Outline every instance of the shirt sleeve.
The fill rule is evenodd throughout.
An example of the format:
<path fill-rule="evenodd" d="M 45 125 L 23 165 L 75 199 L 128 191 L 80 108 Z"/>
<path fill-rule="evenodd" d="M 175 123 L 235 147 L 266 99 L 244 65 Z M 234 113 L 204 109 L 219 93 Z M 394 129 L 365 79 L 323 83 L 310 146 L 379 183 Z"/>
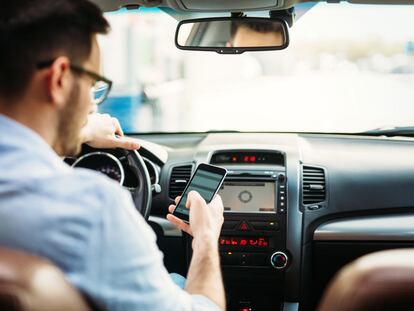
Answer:
<path fill-rule="evenodd" d="M 98 220 L 90 235 L 87 249 L 85 249 L 84 266 L 85 271 L 69 275 L 69 279 L 73 282 L 96 303 L 109 310 L 172 310 L 176 311 L 221 310 L 218 306 L 208 298 L 201 295 L 191 295 L 177 286 L 172 280 L 163 263 L 163 256 L 156 244 L 156 236 L 152 230 L 140 214 L 136 211 L 129 193 L 112 184 L 103 194 L 103 201 L 100 215 L 96 215 Z"/>

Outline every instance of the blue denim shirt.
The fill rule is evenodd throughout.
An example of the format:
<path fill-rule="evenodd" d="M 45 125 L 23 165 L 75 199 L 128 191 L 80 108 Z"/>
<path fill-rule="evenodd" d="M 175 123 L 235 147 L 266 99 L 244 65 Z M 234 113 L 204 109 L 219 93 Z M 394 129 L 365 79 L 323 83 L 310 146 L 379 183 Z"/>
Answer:
<path fill-rule="evenodd" d="M 104 175 L 86 169 L 73 169 L 64 163 L 43 139 L 35 132 L 0 114 L 0 245 L 26 251 L 49 259 L 63 270 L 69 282 L 86 294 L 96 303 L 109 310 L 219 310 L 218 306 L 206 297 L 199 295 L 191 295 L 177 286 L 171 279 L 163 264 L 163 255 L 157 247 L 155 234 L 134 207 L 129 193 Z"/>

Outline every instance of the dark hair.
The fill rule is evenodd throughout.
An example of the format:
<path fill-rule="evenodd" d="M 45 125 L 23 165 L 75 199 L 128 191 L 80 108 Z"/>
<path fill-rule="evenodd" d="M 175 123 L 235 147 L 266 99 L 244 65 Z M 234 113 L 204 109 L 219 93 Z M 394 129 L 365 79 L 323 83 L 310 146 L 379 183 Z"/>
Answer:
<path fill-rule="evenodd" d="M 14 98 L 25 91 L 38 63 L 54 59 L 60 56 L 67 56 L 75 63 L 82 63 L 87 60 L 91 52 L 93 35 L 107 33 L 109 29 L 109 24 L 98 7 L 87 0 L 0 0 L 0 96 L 6 98 Z"/>
<path fill-rule="evenodd" d="M 247 28 L 256 32 L 262 33 L 275 32 L 279 33 L 283 30 L 282 26 L 278 23 L 267 21 L 253 21 L 246 20 L 242 21 L 233 21 L 231 24 L 231 38 L 233 39 L 235 36 L 239 27 L 243 27 Z"/>

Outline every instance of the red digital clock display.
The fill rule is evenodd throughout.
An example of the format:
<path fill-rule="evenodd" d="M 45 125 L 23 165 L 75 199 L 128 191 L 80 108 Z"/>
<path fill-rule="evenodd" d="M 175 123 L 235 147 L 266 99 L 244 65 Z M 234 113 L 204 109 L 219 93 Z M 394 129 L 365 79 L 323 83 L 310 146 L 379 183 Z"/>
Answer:
<path fill-rule="evenodd" d="M 271 164 L 284 165 L 284 155 L 281 153 L 275 152 L 257 151 L 253 152 L 243 151 L 235 152 L 227 151 L 219 152 L 213 155 L 211 161 L 212 164 Z"/>
<path fill-rule="evenodd" d="M 220 237 L 220 238 L 219 242 L 221 246 L 238 246 L 257 247 L 267 247 L 269 246 L 269 242 L 267 238 L 261 237 Z"/>

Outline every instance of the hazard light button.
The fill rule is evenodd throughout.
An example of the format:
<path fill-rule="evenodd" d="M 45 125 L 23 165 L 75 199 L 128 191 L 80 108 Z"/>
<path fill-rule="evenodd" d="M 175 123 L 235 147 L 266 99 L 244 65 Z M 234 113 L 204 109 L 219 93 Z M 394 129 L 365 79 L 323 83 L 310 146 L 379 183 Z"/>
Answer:
<path fill-rule="evenodd" d="M 251 229 L 251 228 L 247 222 L 243 221 L 239 224 L 238 229 L 240 231 L 250 231 Z"/>

